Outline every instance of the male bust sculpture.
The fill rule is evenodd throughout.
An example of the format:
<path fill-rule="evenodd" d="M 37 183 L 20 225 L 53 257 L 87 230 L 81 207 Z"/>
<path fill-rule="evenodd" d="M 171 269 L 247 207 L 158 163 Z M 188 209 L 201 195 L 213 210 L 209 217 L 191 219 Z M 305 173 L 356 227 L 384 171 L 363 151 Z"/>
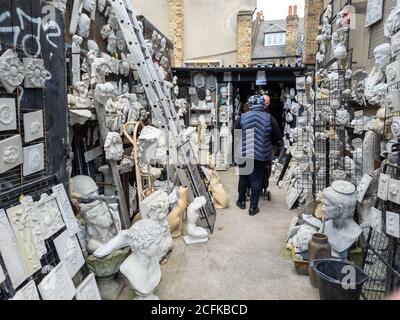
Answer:
<path fill-rule="evenodd" d="M 331 187 L 326 188 L 323 192 L 323 206 L 322 210 L 325 212 L 327 220 L 324 226 L 324 232 L 328 237 L 329 242 L 332 248 L 332 256 L 337 258 L 346 259 L 347 257 L 348 250 L 361 234 L 362 230 L 357 223 L 353 220 L 356 204 L 356 188 L 349 182 L 340 180 L 333 183 Z"/>
<path fill-rule="evenodd" d="M 131 285 L 135 290 L 137 296 L 135 300 L 158 300 L 157 296 L 153 294 L 161 279 L 161 272 L 158 254 L 163 232 L 158 223 L 152 220 L 141 220 L 136 223 L 128 230 L 120 231 L 116 237 L 109 242 L 98 249 L 94 254 L 95 257 L 100 258 L 104 257 L 110 254 L 114 251 L 129 246 L 132 248 L 132 254 L 120 265 L 120 272 L 127 278 Z"/>

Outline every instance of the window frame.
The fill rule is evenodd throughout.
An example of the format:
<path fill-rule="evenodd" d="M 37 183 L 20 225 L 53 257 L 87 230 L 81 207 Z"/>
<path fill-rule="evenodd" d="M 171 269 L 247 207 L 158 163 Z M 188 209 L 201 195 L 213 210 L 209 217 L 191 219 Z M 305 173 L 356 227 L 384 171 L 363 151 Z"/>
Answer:
<path fill-rule="evenodd" d="M 272 33 L 265 33 L 264 36 L 264 47 L 279 46 L 285 46 L 286 44 L 286 32 L 276 32 Z"/>

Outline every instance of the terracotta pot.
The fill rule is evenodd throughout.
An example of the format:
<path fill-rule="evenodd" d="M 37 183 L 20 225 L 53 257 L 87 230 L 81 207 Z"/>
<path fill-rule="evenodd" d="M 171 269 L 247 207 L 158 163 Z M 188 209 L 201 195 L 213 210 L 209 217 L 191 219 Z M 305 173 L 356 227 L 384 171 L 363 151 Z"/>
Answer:
<path fill-rule="evenodd" d="M 319 259 L 331 258 L 331 247 L 328 241 L 328 237 L 324 234 L 320 233 L 315 233 L 310 241 L 308 245 L 308 251 L 309 259 L 308 268 L 310 281 L 313 286 L 317 288 L 318 286 L 317 276 L 315 272 L 311 269 L 311 261 Z"/>

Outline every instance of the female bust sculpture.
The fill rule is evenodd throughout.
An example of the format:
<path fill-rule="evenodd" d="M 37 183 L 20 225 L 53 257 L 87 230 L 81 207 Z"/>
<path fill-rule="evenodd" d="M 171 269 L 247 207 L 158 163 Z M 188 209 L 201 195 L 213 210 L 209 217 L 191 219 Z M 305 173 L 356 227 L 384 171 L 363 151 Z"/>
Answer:
<path fill-rule="evenodd" d="M 130 246 L 132 250 L 132 254 L 121 264 L 120 271 L 128 280 L 135 291 L 137 296 L 135 300 L 158 300 L 157 296 L 153 294 L 161 279 L 161 272 L 158 255 L 163 232 L 160 226 L 155 221 L 147 219 L 148 220 L 141 220 L 136 223 L 128 230 L 120 231 L 115 238 L 95 251 L 94 256 L 98 258 L 104 257 L 119 249 Z"/>

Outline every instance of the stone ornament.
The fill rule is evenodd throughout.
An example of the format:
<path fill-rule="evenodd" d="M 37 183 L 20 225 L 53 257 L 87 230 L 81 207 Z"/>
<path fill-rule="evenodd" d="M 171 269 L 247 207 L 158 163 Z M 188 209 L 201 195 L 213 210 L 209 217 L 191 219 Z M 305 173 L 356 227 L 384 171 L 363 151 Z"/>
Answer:
<path fill-rule="evenodd" d="M 11 226 L 14 232 L 18 247 L 22 257 L 24 267 L 28 275 L 31 275 L 37 271 L 41 269 L 41 265 L 39 255 L 36 248 L 28 218 L 27 213 L 22 205 L 17 206 L 13 207 L 6 210 Z"/>
<path fill-rule="evenodd" d="M 371 210 L 371 227 L 378 232 L 382 233 L 382 212 L 376 208 L 372 207 Z"/>
<path fill-rule="evenodd" d="M 44 59 L 23 58 L 23 62 L 25 70 L 25 80 L 24 84 L 25 88 L 44 88 L 46 79 L 50 77 L 50 73 L 46 70 L 44 64 Z"/>
<path fill-rule="evenodd" d="M 15 99 L 1 98 L 0 99 L 0 131 L 4 131 L 15 130 L 17 129 L 16 120 L 16 108 Z"/>
<path fill-rule="evenodd" d="M 57 237 L 54 241 L 54 243 L 56 250 L 61 262 L 63 262 L 71 278 L 73 278 L 77 272 L 81 269 L 85 262 L 84 258 L 77 239 L 75 235 L 71 236 L 67 230 Z"/>
<path fill-rule="evenodd" d="M 400 238 L 400 217 L 399 213 L 398 213 L 387 211 L 386 214 L 386 232 L 387 234 L 396 238 Z"/>
<path fill-rule="evenodd" d="M 163 259 L 172 250 L 173 246 L 173 241 L 168 222 L 169 204 L 169 198 L 167 192 L 160 190 L 153 193 L 144 199 L 140 204 L 140 209 L 143 219 L 149 219 L 154 221 L 158 223 L 163 232 L 162 236 L 162 240 L 160 244 L 159 259 Z"/>
<path fill-rule="evenodd" d="M 18 291 L 17 291 L 15 295 L 11 300 L 15 300 L 13 301 L 20 300 L 25 301 L 36 300 L 40 300 L 39 294 L 35 283 L 32 279 L 31 281 Z"/>
<path fill-rule="evenodd" d="M 194 75 L 193 80 L 194 87 L 195 87 L 199 89 L 204 88 L 206 84 L 206 79 L 205 75 L 201 73 L 198 73 Z"/>
<path fill-rule="evenodd" d="M 29 113 L 23 115 L 24 127 L 24 141 L 27 143 L 44 137 L 43 118 L 43 110 L 33 112 Z"/>
<path fill-rule="evenodd" d="M 393 179 L 389 179 L 388 199 L 388 200 L 397 204 L 400 204 L 400 181 L 398 180 Z"/>
<path fill-rule="evenodd" d="M 35 244 L 39 257 L 40 258 L 47 254 L 47 249 L 45 243 L 45 239 L 41 228 L 41 224 L 39 220 L 33 198 L 30 196 L 25 196 L 19 201 L 24 208 L 27 215 L 27 218 L 32 231 L 33 240 Z"/>
<path fill-rule="evenodd" d="M 200 213 L 199 214 L 200 209 L 206 205 L 206 199 L 203 195 L 202 197 L 195 198 L 188 208 L 187 213 L 187 235 L 183 237 L 183 239 L 186 245 L 204 243 L 208 241 L 208 233 L 206 229 L 197 226 L 196 224 L 198 220 Z"/>
<path fill-rule="evenodd" d="M 90 275 L 77 287 L 76 292 L 76 300 L 87 300 L 85 301 L 94 300 L 101 300 L 101 297 L 99 291 L 94 274 L 90 272 Z"/>
<path fill-rule="evenodd" d="M 390 86 L 400 81 L 400 61 L 396 60 L 387 66 L 386 68 L 387 86 Z"/>
<path fill-rule="evenodd" d="M 23 149 L 24 159 L 23 172 L 23 176 L 27 176 L 44 170 L 44 145 L 43 143 L 32 146 L 26 147 Z"/>
<path fill-rule="evenodd" d="M 400 117 L 394 117 L 392 121 L 391 130 L 395 138 L 400 139 Z"/>
<path fill-rule="evenodd" d="M 366 15 L 365 27 L 368 27 L 380 21 L 383 17 L 383 5 L 384 1 L 382 0 L 368 0 Z"/>
<path fill-rule="evenodd" d="M 364 174 L 362 178 L 357 187 L 357 201 L 361 204 L 367 191 L 372 181 L 373 180 L 371 176 L 367 174 Z"/>
<path fill-rule="evenodd" d="M 43 300 L 72 300 L 76 294 L 76 290 L 74 285 L 63 262 L 61 262 L 39 283 L 38 288 L 40 293 Z"/>
<path fill-rule="evenodd" d="M 161 272 L 159 260 L 160 245 L 163 237 L 163 231 L 158 222 L 148 219 L 137 221 L 129 230 L 120 231 L 116 237 L 106 244 L 98 249 L 94 254 L 95 257 L 100 258 L 107 256 L 114 251 L 125 247 L 130 246 L 132 250 L 132 254 L 121 264 L 120 271 L 128 280 L 136 293 L 136 300 L 158 300 L 158 297 L 154 295 L 154 291 L 158 285 L 161 279 Z"/>
<path fill-rule="evenodd" d="M 2 257 L 13 287 L 16 288 L 18 287 L 30 276 L 25 268 L 24 261 L 20 252 L 19 249 L 16 238 L 9 221 L 4 210 L 0 208 L 0 252 Z"/>
<path fill-rule="evenodd" d="M 342 126 L 350 124 L 351 116 L 347 110 L 343 107 L 342 108 L 336 111 L 336 120 L 337 124 Z"/>
<path fill-rule="evenodd" d="M 8 171 L 13 168 L 22 164 L 23 162 L 22 146 L 21 135 L 16 135 L 9 138 L 0 141 L 0 174 Z"/>
<path fill-rule="evenodd" d="M 24 66 L 18 57 L 16 53 L 14 53 L 12 49 L 7 49 L 0 58 L 0 81 L 2 85 L 9 93 L 13 93 L 16 88 L 21 85 L 25 77 L 25 71 Z"/>
<path fill-rule="evenodd" d="M 55 195 L 60 211 L 68 231 L 70 236 L 72 236 L 78 233 L 80 229 L 69 200 L 68 196 L 66 192 L 63 184 L 59 184 L 59 185 L 52 187 L 53 195 Z"/>
<path fill-rule="evenodd" d="M 388 200 L 389 182 L 391 176 L 381 173 L 380 176 L 379 180 L 378 193 L 378 197 L 383 200 L 386 201 Z"/>
<path fill-rule="evenodd" d="M 50 196 L 46 194 L 42 194 L 40 199 L 37 203 L 36 201 L 35 204 L 38 216 L 41 223 L 43 234 L 46 240 L 51 237 L 61 229 L 65 226 L 60 213 L 57 203 L 55 195 Z"/>
<path fill-rule="evenodd" d="M 118 161 L 122 160 L 124 152 L 122 139 L 119 133 L 113 132 L 109 132 L 107 135 L 104 146 L 107 161 L 108 160 Z"/>

